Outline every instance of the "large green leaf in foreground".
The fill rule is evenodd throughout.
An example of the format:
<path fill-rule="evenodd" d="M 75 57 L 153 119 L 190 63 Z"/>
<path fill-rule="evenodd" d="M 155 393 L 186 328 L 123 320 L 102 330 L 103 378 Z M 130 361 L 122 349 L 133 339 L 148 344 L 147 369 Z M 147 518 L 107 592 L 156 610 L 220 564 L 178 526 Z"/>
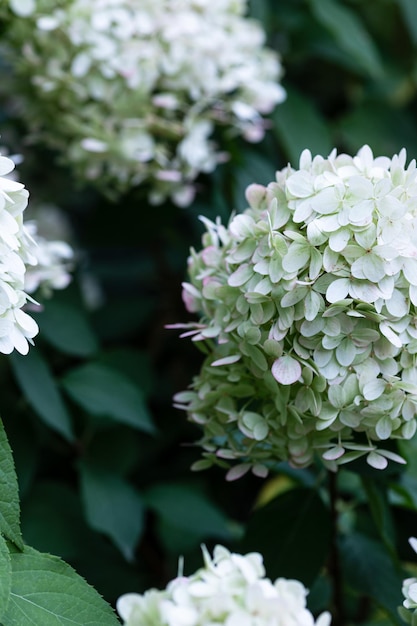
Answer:
<path fill-rule="evenodd" d="M 2 618 L 2 626 L 115 626 L 119 623 L 111 608 L 92 587 L 85 582 L 71 567 L 56 557 L 38 552 L 32 548 L 26 546 L 23 552 L 11 551 L 12 579 L 12 586 L 9 602 L 5 613 Z"/>
<path fill-rule="evenodd" d="M 2 422 L 0 421 L 0 533 L 15 544 L 19 548 L 23 548 L 20 527 L 20 512 L 18 486 L 12 454 Z"/>
<path fill-rule="evenodd" d="M 7 544 L 3 537 L 0 534 L 0 619 L 1 621 L 6 611 L 10 595 L 11 587 L 11 567 L 10 556 Z"/>

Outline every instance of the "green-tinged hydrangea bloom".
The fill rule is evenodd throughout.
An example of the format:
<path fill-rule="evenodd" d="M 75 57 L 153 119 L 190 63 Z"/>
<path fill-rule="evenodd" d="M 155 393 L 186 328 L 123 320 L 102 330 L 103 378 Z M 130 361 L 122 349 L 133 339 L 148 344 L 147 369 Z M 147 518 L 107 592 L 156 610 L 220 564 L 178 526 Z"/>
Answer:
<path fill-rule="evenodd" d="M 261 139 L 264 132 L 264 116 L 285 98 L 285 93 L 279 82 L 281 67 L 277 54 L 264 46 L 265 36 L 259 23 L 245 17 L 248 0 L 64 0 L 9 0 L 3 8 L 6 30 L 2 40 L 8 42 L 17 78 L 13 92 L 27 97 L 20 110 L 31 131 L 32 141 L 41 140 L 58 150 L 81 178 L 96 182 L 100 189 L 116 195 L 135 186 L 147 184 L 151 201 L 157 203 L 170 196 L 175 203 L 185 206 L 194 198 L 194 181 L 200 172 L 210 172 L 227 156 L 213 138 L 214 130 L 224 128 L 230 134 L 242 134 L 249 142 Z"/>
<path fill-rule="evenodd" d="M 207 626 L 208 624 L 230 626 L 330 626 L 330 614 L 326 612 L 320 615 L 316 621 L 306 606 L 307 589 L 299 581 L 280 578 L 273 583 L 265 577 L 262 556 L 258 553 L 243 555 L 232 553 L 219 544 L 214 550 L 213 558 L 203 549 L 205 565 L 190 577 L 180 576 L 169 583 L 164 591 L 151 590 L 142 595 L 130 593 L 120 597 L 117 603 L 117 609 L 125 626 Z"/>
<path fill-rule="evenodd" d="M 189 261 L 190 282 L 184 284 L 184 300 L 189 312 L 201 312 L 199 322 L 186 325 L 194 341 L 203 343 L 208 356 L 189 390 L 176 395 L 176 405 L 188 412 L 189 418 L 203 429 L 204 458 L 195 468 L 234 462 L 227 478 L 232 479 L 250 469 L 262 477 L 274 463 L 285 460 L 297 468 L 309 465 L 317 452 L 330 469 L 364 455 L 371 466 L 383 469 L 390 459 L 402 462 L 402 458 L 380 446 L 381 441 L 412 438 L 416 430 L 417 398 L 417 173 L 415 160 L 407 167 L 405 150 L 391 158 L 375 157 L 366 145 L 353 157 L 333 151 L 327 159 L 303 151 L 298 171 L 288 166 L 266 187 L 252 184 L 246 191 L 249 208 L 232 218 L 227 227 L 204 219 L 206 229 L 201 252 L 192 251 Z"/>

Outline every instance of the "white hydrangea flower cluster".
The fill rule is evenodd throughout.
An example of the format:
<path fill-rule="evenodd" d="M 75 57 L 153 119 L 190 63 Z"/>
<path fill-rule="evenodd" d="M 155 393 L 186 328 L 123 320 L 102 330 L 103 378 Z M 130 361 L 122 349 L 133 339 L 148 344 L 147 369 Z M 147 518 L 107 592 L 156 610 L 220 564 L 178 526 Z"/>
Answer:
<path fill-rule="evenodd" d="M 273 583 L 265 577 L 262 555 L 258 553 L 243 555 L 232 553 L 223 546 L 217 545 L 214 550 L 213 560 L 203 547 L 205 566 L 189 577 L 180 576 L 169 583 L 164 591 L 151 590 L 142 595 L 131 593 L 120 597 L 117 603 L 117 610 L 126 626 L 207 626 L 211 624 L 230 626 L 330 626 L 330 614 L 326 612 L 320 615 L 316 621 L 306 606 L 307 589 L 299 581 L 280 578 Z"/>
<path fill-rule="evenodd" d="M 399 612 L 402 618 L 408 623 L 414 623 L 417 615 L 417 577 L 411 577 L 404 580 L 403 583 L 402 591 L 404 598 L 403 607 L 400 607 Z M 409 542 L 414 551 L 417 553 L 417 539 L 414 537 L 409 538 Z M 410 611 L 412 609 L 412 614 Z"/>
<path fill-rule="evenodd" d="M 407 168 L 405 150 L 391 158 L 375 158 L 367 145 L 354 157 L 333 152 L 326 158 L 303 151 L 298 171 L 288 166 L 266 187 L 252 184 L 247 190 L 248 209 L 232 218 L 228 227 L 204 220 L 207 228 L 201 253 L 192 252 L 189 262 L 190 283 L 184 283 L 184 300 L 189 312 L 202 312 L 200 322 L 183 325 L 196 342 L 204 342 L 208 356 L 189 390 L 176 395 L 176 405 L 188 411 L 189 419 L 203 427 L 204 459 L 196 463 L 196 469 L 238 460 L 227 476 L 232 480 L 249 469 L 263 477 L 274 463 L 287 459 L 295 468 L 309 465 L 317 452 L 330 469 L 364 455 L 371 466 L 383 469 L 389 460 L 405 461 L 390 450 L 378 449 L 381 441 L 412 438 L 416 430 L 417 398 L 417 172 L 415 160 Z"/>
<path fill-rule="evenodd" d="M 67 240 L 71 237 L 70 228 L 61 210 L 57 206 L 45 204 L 37 206 L 31 203 L 28 218 L 24 223 L 24 227 L 26 234 L 32 242 L 30 262 L 27 263 L 24 281 L 24 289 L 28 295 L 40 289 L 45 297 L 51 296 L 53 290 L 66 288 L 72 280 L 71 271 L 73 267 L 74 251 Z M 8 148 L 2 145 L 0 149 L 0 154 L 13 162 L 13 169 L 7 175 L 8 179 L 17 182 L 20 178 L 15 166 L 22 163 L 24 159 L 23 154 L 10 154 Z M 24 8 L 23 2 L 20 7 Z"/>
<path fill-rule="evenodd" d="M 25 277 L 27 265 L 35 265 L 37 261 L 33 251 L 35 245 L 23 223 L 23 214 L 28 202 L 28 193 L 22 184 L 7 177 L 14 168 L 13 160 L 0 155 L 0 353 L 9 354 L 15 349 L 22 354 L 27 354 L 32 339 L 39 332 L 36 322 L 21 308 L 31 299 L 25 291 Z"/>
<path fill-rule="evenodd" d="M 261 139 L 264 132 L 264 116 L 286 97 L 279 82 L 281 67 L 277 54 L 264 46 L 265 35 L 259 23 L 245 17 L 248 0 L 63 0 L 58 3 L 51 0 L 32 0 L 22 3 L 9 0 L 9 27 L 6 34 L 20 58 L 15 61 L 23 92 L 30 83 L 28 106 L 23 109 L 34 138 L 44 140 L 72 164 L 80 177 L 94 182 L 115 194 L 144 183 L 148 184 L 151 202 L 159 203 L 169 196 L 176 204 L 184 206 L 192 201 L 195 191 L 193 182 L 199 173 L 213 171 L 218 162 L 227 158 L 213 139 L 213 133 L 222 127 L 232 134 L 242 134 L 249 142 Z"/>

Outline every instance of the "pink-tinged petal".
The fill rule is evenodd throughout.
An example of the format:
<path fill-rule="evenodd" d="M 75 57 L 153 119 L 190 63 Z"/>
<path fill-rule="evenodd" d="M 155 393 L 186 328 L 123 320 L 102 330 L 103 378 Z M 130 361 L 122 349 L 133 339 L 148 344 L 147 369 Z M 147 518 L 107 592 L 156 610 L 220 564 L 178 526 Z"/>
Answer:
<path fill-rule="evenodd" d="M 243 463 L 233 467 L 227 472 L 226 476 L 226 480 L 230 482 L 238 479 L 245 475 L 251 468 L 251 463 Z"/>
<path fill-rule="evenodd" d="M 284 355 L 275 360 L 271 369 L 272 374 L 279 384 L 290 385 L 298 381 L 301 376 L 302 372 L 301 364 L 294 358 L 288 355 Z"/>
<path fill-rule="evenodd" d="M 372 451 L 366 456 L 366 460 L 369 465 L 376 469 L 378 469 L 382 470 L 386 468 L 388 464 L 388 463 L 387 459 L 376 452 Z"/>

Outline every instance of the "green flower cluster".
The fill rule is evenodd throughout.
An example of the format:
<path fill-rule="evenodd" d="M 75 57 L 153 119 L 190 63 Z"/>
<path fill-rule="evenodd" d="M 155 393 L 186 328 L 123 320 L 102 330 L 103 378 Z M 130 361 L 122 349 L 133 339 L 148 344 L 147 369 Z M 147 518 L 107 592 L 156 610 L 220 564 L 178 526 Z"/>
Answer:
<path fill-rule="evenodd" d="M 417 172 L 414 160 L 407 168 L 405 150 L 391 158 L 375 157 L 366 145 L 354 157 L 334 152 L 326 159 L 303 151 L 297 171 L 288 166 L 266 187 L 251 184 L 246 193 L 250 208 L 232 218 L 228 226 L 206 220 L 202 252 L 192 251 L 189 261 L 190 282 L 184 284 L 183 298 L 189 312 L 202 312 L 198 322 L 182 325 L 208 356 L 189 390 L 176 394 L 175 405 L 187 411 L 189 419 L 203 428 L 204 459 L 195 463 L 195 469 L 235 461 L 227 476 L 235 479 L 249 469 L 263 477 L 274 463 L 287 460 L 295 467 L 308 467 L 317 453 L 330 469 L 364 455 L 371 466 L 383 469 L 389 460 L 404 461 L 390 450 L 380 449 L 380 441 L 411 438 L 416 430 L 417 396 Z"/>
<path fill-rule="evenodd" d="M 70 164 L 80 179 L 90 181 L 114 196 L 137 186 L 146 184 L 151 202 L 158 203 L 169 197 L 177 204 L 184 206 L 192 202 L 195 192 L 194 181 L 201 172 L 208 173 L 229 156 L 212 138 L 216 130 L 225 129 L 229 135 L 241 135 L 249 141 L 259 141 L 264 135 L 264 116 L 286 97 L 279 82 L 281 67 L 277 54 L 264 46 L 265 35 L 259 23 L 245 17 L 247 0 L 59 0 L 8 0 L 0 11 L 5 20 L 4 42 L 8 45 L 15 81 L 10 92 L 20 97 L 19 112 L 26 121 L 33 141 L 40 141 L 57 150 L 63 160 Z"/>

